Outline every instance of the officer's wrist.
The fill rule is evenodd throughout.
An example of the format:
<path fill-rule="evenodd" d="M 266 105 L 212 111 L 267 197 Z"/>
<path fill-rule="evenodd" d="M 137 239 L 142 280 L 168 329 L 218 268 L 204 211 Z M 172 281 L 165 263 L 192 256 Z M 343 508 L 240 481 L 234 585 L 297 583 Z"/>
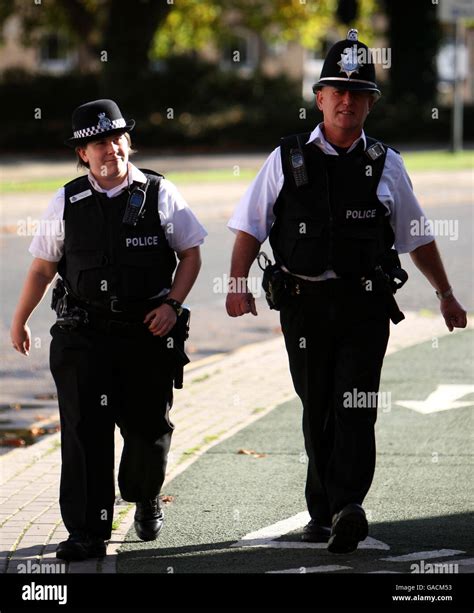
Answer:
<path fill-rule="evenodd" d="M 454 297 L 454 295 L 452 287 L 449 287 L 449 288 L 443 291 L 441 291 L 435 290 L 435 293 L 439 300 L 442 301 L 455 298 Z"/>
<path fill-rule="evenodd" d="M 181 302 L 175 299 L 169 298 L 163 301 L 165 302 L 162 304 L 165 304 L 172 308 L 176 315 L 180 316 L 183 310 Z"/>
<path fill-rule="evenodd" d="M 234 294 L 249 293 L 247 281 L 247 276 L 241 275 L 243 276 L 233 276 L 229 277 L 228 282 L 228 294 Z"/>

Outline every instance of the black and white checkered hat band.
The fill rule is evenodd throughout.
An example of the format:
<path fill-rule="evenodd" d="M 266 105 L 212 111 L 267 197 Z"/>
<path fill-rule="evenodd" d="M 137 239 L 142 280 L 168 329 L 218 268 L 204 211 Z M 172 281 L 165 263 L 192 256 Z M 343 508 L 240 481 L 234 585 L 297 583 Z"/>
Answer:
<path fill-rule="evenodd" d="M 115 129 L 126 127 L 126 122 L 124 118 L 120 118 L 113 120 L 109 120 L 106 127 L 101 127 L 99 123 L 99 125 L 80 130 L 74 132 L 74 138 L 78 139 L 85 138 L 99 134 L 104 132 L 108 132 Z"/>

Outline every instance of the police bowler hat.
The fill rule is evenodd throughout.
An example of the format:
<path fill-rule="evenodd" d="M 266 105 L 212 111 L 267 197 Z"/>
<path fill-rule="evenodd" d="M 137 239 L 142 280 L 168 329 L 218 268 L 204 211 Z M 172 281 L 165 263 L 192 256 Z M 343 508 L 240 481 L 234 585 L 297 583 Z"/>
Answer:
<path fill-rule="evenodd" d="M 107 99 L 101 99 L 86 103 L 76 108 L 72 115 L 72 124 L 73 136 L 65 141 L 66 145 L 73 147 L 85 145 L 87 142 L 112 135 L 131 131 L 135 125 L 135 121 L 131 119 L 127 121 L 123 116 L 118 106 L 113 100 Z"/>
<path fill-rule="evenodd" d="M 367 46 L 358 40 L 358 32 L 355 28 L 348 31 L 346 40 L 335 43 L 329 50 L 324 62 L 319 81 L 313 85 L 313 93 L 324 86 L 328 86 L 353 91 L 367 91 L 382 95 L 375 81 L 375 66 L 372 60 L 370 52 Z"/>

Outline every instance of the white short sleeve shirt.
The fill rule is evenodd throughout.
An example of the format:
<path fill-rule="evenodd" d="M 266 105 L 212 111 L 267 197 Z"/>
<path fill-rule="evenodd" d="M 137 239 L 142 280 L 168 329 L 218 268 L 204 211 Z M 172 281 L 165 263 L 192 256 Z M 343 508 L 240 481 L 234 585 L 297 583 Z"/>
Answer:
<path fill-rule="evenodd" d="M 178 253 L 185 250 L 202 244 L 207 233 L 194 214 L 174 184 L 165 179 L 161 179 L 156 206 L 170 247 Z M 64 249 L 64 233 L 59 231 L 45 231 L 44 228 L 57 228 L 63 218 L 65 191 L 63 186 L 55 194 L 41 218 L 39 226 L 40 231 L 36 233 L 29 247 L 29 252 L 34 256 L 48 261 L 57 262 L 61 259 Z M 136 167 L 129 162 L 129 173 L 124 182 L 110 190 L 105 190 L 99 186 L 93 175 L 89 172 L 88 179 L 94 189 L 99 192 L 104 193 L 110 198 L 117 196 L 133 182 L 146 183 L 146 176 Z"/>
<path fill-rule="evenodd" d="M 395 236 L 394 247 L 400 253 L 407 253 L 433 240 L 433 235 L 426 231 L 422 236 L 412 234 L 413 221 L 418 220 L 423 226 L 424 213 L 415 195 L 401 156 L 388 148 L 384 168 L 376 192 L 378 199 L 386 207 Z M 283 186 L 284 178 L 281 161 L 280 146 L 271 153 L 236 207 L 227 226 L 235 232 L 240 230 L 252 235 L 262 244 L 266 239 L 275 219 L 273 207 Z M 339 155 L 325 138 L 320 123 L 311 134 L 307 142 L 319 147 L 326 155 Z M 362 132 L 361 136 L 352 144 L 348 151 L 352 150 L 362 138 L 366 145 L 366 135 Z"/>

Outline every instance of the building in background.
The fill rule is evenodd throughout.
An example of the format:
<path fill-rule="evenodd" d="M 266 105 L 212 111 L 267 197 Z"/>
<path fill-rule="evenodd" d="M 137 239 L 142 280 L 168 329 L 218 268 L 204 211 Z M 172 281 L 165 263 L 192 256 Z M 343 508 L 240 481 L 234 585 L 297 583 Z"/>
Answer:
<path fill-rule="evenodd" d="M 218 64 L 221 69 L 237 71 L 241 76 L 248 78 L 257 70 L 268 76 L 284 75 L 301 82 L 303 99 L 312 100 L 312 84 L 318 80 L 326 51 L 333 43 L 341 38 L 337 31 L 329 32 L 322 49 L 308 50 L 297 41 L 268 43 L 257 33 L 239 25 L 238 20 L 234 15 L 235 25 L 232 36 L 222 46 L 209 45 L 196 53 L 204 59 Z M 0 52 L 0 77 L 8 71 L 19 70 L 32 74 L 62 75 L 74 71 L 85 73 L 100 71 L 100 61 L 84 48 L 74 47 L 66 35 L 57 31 L 40 29 L 32 34 L 32 46 L 25 46 L 22 41 L 22 24 L 19 15 L 12 15 L 4 22 Z M 454 42 L 453 27 L 449 24 L 443 24 L 443 39 L 437 59 L 439 103 L 449 106 L 452 102 L 454 55 Z M 466 104 L 474 103 L 474 24 L 464 28 L 465 45 L 459 50 L 459 58 L 463 80 L 463 99 Z M 373 16 L 374 31 L 383 32 L 386 28 L 386 16 L 380 13 Z M 376 63 L 377 78 L 382 86 L 388 79 L 389 71 Z M 371 46 L 377 47 L 386 45 L 383 36 L 379 36 Z M 150 62 L 151 69 L 160 70 L 161 62 Z"/>

